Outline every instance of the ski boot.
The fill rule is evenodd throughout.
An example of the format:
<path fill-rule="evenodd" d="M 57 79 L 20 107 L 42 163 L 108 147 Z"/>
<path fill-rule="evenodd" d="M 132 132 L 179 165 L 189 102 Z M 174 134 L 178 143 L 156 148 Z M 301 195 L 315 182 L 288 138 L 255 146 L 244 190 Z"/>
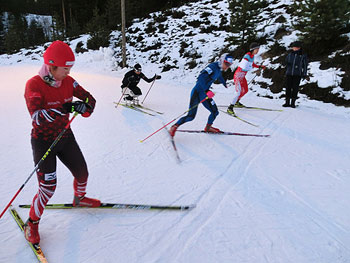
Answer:
<path fill-rule="evenodd" d="M 176 131 L 179 126 L 180 125 L 175 124 L 173 125 L 172 125 L 169 131 L 170 136 L 174 137 Z"/>
<path fill-rule="evenodd" d="M 129 95 L 127 95 L 123 97 L 123 99 L 125 103 L 127 106 L 131 106 L 133 101 L 133 97 Z"/>
<path fill-rule="evenodd" d="M 132 102 L 134 106 L 140 106 L 140 103 L 138 98 L 136 97 L 134 97 Z"/>
<path fill-rule="evenodd" d="M 227 113 L 235 116 L 235 113 L 233 109 L 234 105 L 232 104 L 228 107 L 227 112 Z"/>
<path fill-rule="evenodd" d="M 39 244 L 40 240 L 40 236 L 38 230 L 39 223 L 40 219 L 35 221 L 30 218 L 28 218 L 28 219 L 25 223 L 23 229 L 26 240 L 33 244 Z"/>
<path fill-rule="evenodd" d="M 235 107 L 239 108 L 246 107 L 246 106 L 241 103 L 240 103 L 238 100 L 234 106 Z"/>
<path fill-rule="evenodd" d="M 73 207 L 99 207 L 101 204 L 100 200 L 96 199 L 90 198 L 83 196 L 82 197 L 74 196 L 73 203 Z"/>
<path fill-rule="evenodd" d="M 212 133 L 221 133 L 221 131 L 217 128 L 212 127 L 212 125 L 208 124 L 207 124 L 204 130 L 205 132 Z"/>

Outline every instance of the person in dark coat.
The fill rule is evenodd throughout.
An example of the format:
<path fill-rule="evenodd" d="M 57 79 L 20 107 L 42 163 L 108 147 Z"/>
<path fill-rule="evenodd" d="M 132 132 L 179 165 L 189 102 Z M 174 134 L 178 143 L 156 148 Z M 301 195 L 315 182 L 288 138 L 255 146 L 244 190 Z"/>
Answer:
<path fill-rule="evenodd" d="M 297 97 L 299 89 L 300 82 L 302 78 L 307 78 L 307 70 L 308 62 L 307 55 L 303 53 L 302 48 L 302 44 L 300 41 L 296 41 L 291 44 L 292 52 L 289 53 L 286 58 L 286 101 L 283 107 L 290 107 L 295 108 L 295 104 Z"/>
<path fill-rule="evenodd" d="M 133 70 L 128 71 L 123 78 L 121 87 L 122 89 L 122 93 L 124 96 L 124 100 L 127 102 L 139 105 L 138 98 L 141 94 L 142 95 L 141 89 L 137 86 L 140 81 L 140 79 L 142 79 L 149 83 L 155 80 L 156 79 L 160 79 L 161 77 L 160 75 L 156 75 L 156 74 L 151 78 L 147 78 L 142 72 L 142 68 L 140 64 L 136 64 L 133 69 Z"/>

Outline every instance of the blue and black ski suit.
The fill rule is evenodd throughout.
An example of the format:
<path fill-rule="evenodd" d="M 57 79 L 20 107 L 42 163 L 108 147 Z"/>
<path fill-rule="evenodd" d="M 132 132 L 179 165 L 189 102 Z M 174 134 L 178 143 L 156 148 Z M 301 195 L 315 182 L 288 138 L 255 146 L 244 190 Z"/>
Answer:
<path fill-rule="evenodd" d="M 191 92 L 189 108 L 190 110 L 187 115 L 183 117 L 178 120 L 177 125 L 181 125 L 184 123 L 191 121 L 195 118 L 197 111 L 198 107 L 194 107 L 207 97 L 206 93 L 209 91 L 210 86 L 215 82 L 213 81 L 219 80 L 226 88 L 226 82 L 221 73 L 221 68 L 218 61 L 213 63 L 209 64 L 205 69 L 201 71 L 197 79 L 196 85 L 194 87 Z M 206 124 L 212 125 L 217 115 L 219 114 L 218 109 L 213 99 L 207 99 L 202 103 L 204 107 L 210 111 L 211 113 L 208 118 L 208 123 Z"/>

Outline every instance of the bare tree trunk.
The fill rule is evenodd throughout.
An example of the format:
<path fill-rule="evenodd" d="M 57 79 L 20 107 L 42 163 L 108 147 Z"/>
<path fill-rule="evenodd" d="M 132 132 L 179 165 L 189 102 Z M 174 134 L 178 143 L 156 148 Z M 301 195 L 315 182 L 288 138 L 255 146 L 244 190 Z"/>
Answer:
<path fill-rule="evenodd" d="M 67 26 L 66 21 L 65 8 L 64 4 L 64 0 L 62 0 L 62 8 L 63 16 L 64 30 L 66 31 Z"/>
<path fill-rule="evenodd" d="M 126 40 L 125 23 L 126 25 L 125 18 L 125 0 L 121 0 L 121 9 L 122 27 L 122 64 L 123 68 L 126 67 Z"/>

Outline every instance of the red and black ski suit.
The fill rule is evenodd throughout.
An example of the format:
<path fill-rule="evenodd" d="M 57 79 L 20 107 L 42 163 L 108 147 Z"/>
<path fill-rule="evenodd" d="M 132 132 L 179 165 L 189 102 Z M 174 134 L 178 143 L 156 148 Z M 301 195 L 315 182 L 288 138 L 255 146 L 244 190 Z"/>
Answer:
<path fill-rule="evenodd" d="M 84 101 L 88 101 L 91 107 L 82 115 L 86 117 L 90 116 L 95 106 L 96 102 L 92 95 L 81 87 L 72 77 L 68 76 L 62 80 L 60 87 L 54 87 L 49 85 L 38 75 L 27 81 L 25 91 L 25 98 L 28 110 L 32 118 L 32 123 L 33 127 L 31 135 L 31 139 L 34 161 L 36 165 L 49 148 L 58 135 L 69 121 L 69 113 L 66 113 L 62 105 L 68 102 L 72 102 L 74 96 Z M 36 220 L 40 219 L 46 204 L 53 195 L 56 188 L 56 157 L 58 157 L 62 162 L 71 172 L 74 177 L 74 195 L 80 197 L 85 196 L 88 173 L 88 169 L 83 155 L 76 141 L 71 129 L 69 128 L 62 137 L 39 167 L 38 166 L 37 174 L 39 185 L 39 189 L 33 200 L 29 215 L 32 220 Z"/>

